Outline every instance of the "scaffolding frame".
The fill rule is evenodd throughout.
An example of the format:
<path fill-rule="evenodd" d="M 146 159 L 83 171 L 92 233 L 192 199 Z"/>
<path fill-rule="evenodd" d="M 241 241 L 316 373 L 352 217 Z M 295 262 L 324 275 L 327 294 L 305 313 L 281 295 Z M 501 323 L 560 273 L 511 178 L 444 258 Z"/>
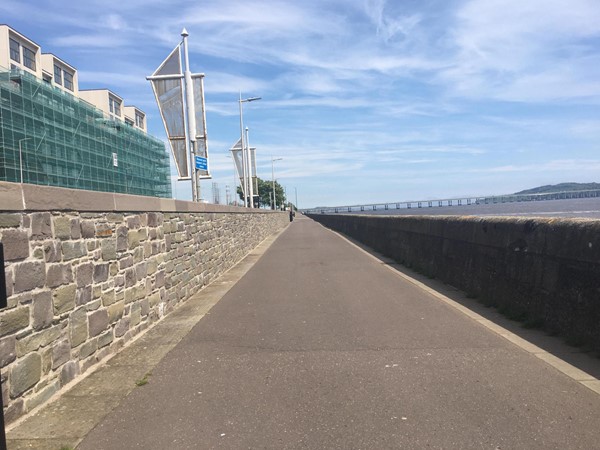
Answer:
<path fill-rule="evenodd" d="M 8 70 L 0 68 L 0 180 L 79 189 L 171 198 L 171 189 L 169 156 L 162 141 L 147 134 L 122 121 L 108 117 L 105 113 L 84 100 L 63 91 L 19 69 Z"/>

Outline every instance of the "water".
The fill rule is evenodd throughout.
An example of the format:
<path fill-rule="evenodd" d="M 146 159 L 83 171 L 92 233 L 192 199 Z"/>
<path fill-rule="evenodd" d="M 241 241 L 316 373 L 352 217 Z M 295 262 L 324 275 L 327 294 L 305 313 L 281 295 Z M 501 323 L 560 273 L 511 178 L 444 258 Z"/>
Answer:
<path fill-rule="evenodd" d="M 354 211 L 350 214 L 411 215 L 467 215 L 483 217 L 488 216 L 554 217 L 573 218 L 587 218 L 600 219 L 600 198 L 565 199 L 485 204 L 476 204 L 457 206 L 436 206 L 428 207 L 426 201 L 422 208 L 408 208 L 395 209 L 392 203 L 387 211 L 381 206 L 375 211 Z"/>

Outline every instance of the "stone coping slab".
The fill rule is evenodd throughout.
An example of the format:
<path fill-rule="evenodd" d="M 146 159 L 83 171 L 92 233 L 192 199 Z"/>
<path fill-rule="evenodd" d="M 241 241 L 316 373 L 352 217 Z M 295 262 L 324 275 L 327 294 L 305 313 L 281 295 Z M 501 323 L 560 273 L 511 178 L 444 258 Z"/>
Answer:
<path fill-rule="evenodd" d="M 272 214 L 272 210 L 255 209 L 233 206 L 202 203 L 173 199 L 93 191 L 47 186 L 6 182 L 0 181 L 0 211 L 69 211 L 92 212 L 100 211 L 129 212 L 141 211 L 146 212 L 188 212 L 211 213 L 238 213 L 242 214 L 255 213 Z"/>

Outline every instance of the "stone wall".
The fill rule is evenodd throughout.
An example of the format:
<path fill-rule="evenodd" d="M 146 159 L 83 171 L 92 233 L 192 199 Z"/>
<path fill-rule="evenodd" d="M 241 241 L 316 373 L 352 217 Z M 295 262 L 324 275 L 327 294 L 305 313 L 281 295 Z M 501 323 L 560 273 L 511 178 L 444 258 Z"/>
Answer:
<path fill-rule="evenodd" d="M 267 236 L 287 225 L 287 214 L 170 200 L 4 183 L 0 183 L 0 239 L 4 246 L 8 307 L 0 312 L 0 362 L 5 416 L 8 423 L 46 401 L 63 386 L 109 355 L 116 352 L 134 337 L 235 264 Z"/>
<path fill-rule="evenodd" d="M 558 219 L 486 218 L 447 216 L 443 217 L 421 216 L 310 215 L 316 220 L 351 237 L 415 270 L 448 283 L 487 304 L 495 306 L 511 317 L 525 322 L 531 326 L 543 326 L 548 332 L 562 334 L 571 343 L 584 346 L 600 352 L 600 220 L 582 219 Z"/>

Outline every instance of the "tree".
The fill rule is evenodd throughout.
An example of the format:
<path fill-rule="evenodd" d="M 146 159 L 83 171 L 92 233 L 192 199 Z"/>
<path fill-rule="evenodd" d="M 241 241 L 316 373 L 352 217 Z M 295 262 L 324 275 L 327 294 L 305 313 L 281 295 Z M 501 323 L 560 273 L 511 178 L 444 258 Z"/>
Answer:
<path fill-rule="evenodd" d="M 261 207 L 272 207 L 272 201 L 271 201 L 273 186 L 271 181 L 266 181 L 258 177 L 257 180 L 258 187 L 259 205 Z M 282 186 L 275 180 L 275 190 L 277 207 L 280 208 L 286 201 L 284 194 L 284 190 Z M 237 192 L 240 198 L 243 202 L 243 194 L 241 186 L 237 186 Z M 258 193 L 254 192 L 255 196 Z"/>

